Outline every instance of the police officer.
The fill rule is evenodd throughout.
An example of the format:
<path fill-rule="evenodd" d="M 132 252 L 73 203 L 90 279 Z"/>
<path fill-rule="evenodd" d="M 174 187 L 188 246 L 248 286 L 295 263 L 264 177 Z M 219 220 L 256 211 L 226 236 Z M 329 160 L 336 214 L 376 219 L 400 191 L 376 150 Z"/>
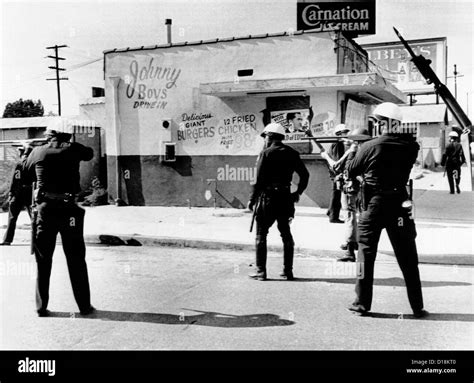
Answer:
<path fill-rule="evenodd" d="M 461 192 L 459 187 L 461 175 L 461 167 L 466 161 L 462 147 L 462 145 L 458 142 L 459 136 L 457 132 L 453 131 L 449 133 L 449 140 L 450 142 L 446 148 L 445 152 L 442 157 L 441 165 L 445 166 L 450 190 L 450 194 L 454 194 L 454 185 L 456 185 L 456 190 L 458 194 Z"/>
<path fill-rule="evenodd" d="M 27 160 L 26 169 L 31 180 L 36 182 L 34 191 L 37 213 L 35 224 L 34 249 L 37 265 L 36 302 L 36 309 L 39 316 L 48 316 L 49 287 L 53 253 L 55 248 L 57 233 L 61 234 L 63 249 L 66 256 L 69 273 L 75 299 L 82 315 L 88 315 L 95 311 L 90 302 L 90 293 L 87 267 L 85 259 L 86 250 L 83 236 L 84 210 L 75 203 L 75 196 L 80 189 L 79 182 L 79 166 L 81 161 L 90 161 L 93 157 L 93 150 L 78 143 L 70 143 L 71 131 L 65 129 L 68 133 L 48 129 L 45 134 L 48 140 L 47 144 L 34 149 Z"/>
<path fill-rule="evenodd" d="M 338 185 L 338 180 L 337 176 L 341 174 L 336 172 L 330 167 L 329 172 L 330 177 L 332 182 L 332 191 L 328 210 L 327 214 L 331 223 L 344 223 L 344 221 L 340 220 L 339 216 L 341 208 L 341 190 Z M 344 142 L 339 141 L 332 144 L 329 151 L 328 155 L 332 161 L 337 161 L 341 159 L 345 152 Z M 341 136 L 348 133 L 351 130 L 344 124 L 338 124 L 335 128 L 335 136 Z"/>
<path fill-rule="evenodd" d="M 294 280 L 293 271 L 294 243 L 289 224 L 294 216 L 294 203 L 299 201 L 299 197 L 307 187 L 309 174 L 297 151 L 282 143 L 285 136 L 284 128 L 279 124 L 270 122 L 261 133 L 265 140 L 265 146 L 258 160 L 256 182 L 253 187 L 248 206 L 251 211 L 255 209 L 256 219 L 256 273 L 248 276 L 259 281 L 266 280 L 267 245 L 266 240 L 269 229 L 275 221 L 282 238 L 284 251 L 284 263 L 283 272 L 279 275 L 288 280 Z M 297 191 L 292 193 L 290 189 L 292 178 L 294 171 L 299 175 L 299 182 Z"/>
<path fill-rule="evenodd" d="M 364 209 L 359 218 L 358 229 L 358 262 L 360 262 L 361 272 L 356 281 L 356 299 L 348 309 L 360 315 L 365 315 L 371 310 L 373 287 L 374 266 L 378 244 L 382 229 L 386 229 L 399 265 L 404 277 L 410 304 L 415 317 L 422 317 L 428 314 L 423 308 L 423 302 L 421 285 L 418 266 L 418 257 L 415 239 L 416 235 L 415 224 L 408 209 L 402 205 L 408 198 L 406 187 L 410 172 L 417 157 L 419 146 L 411 137 L 400 135 L 401 129 L 402 113 L 400 108 L 392 103 L 382 103 L 376 107 L 373 113 L 379 124 L 383 129 L 382 135 L 362 145 L 352 160 L 348 162 L 347 169 L 349 177 L 363 176 L 365 182 Z"/>
<path fill-rule="evenodd" d="M 25 142 L 18 150 L 20 155 L 20 161 L 16 164 L 13 175 L 9 195 L 9 211 L 8 224 L 4 236 L 3 241 L 0 245 L 10 245 L 13 241 L 18 217 L 23 208 L 26 208 L 31 219 L 32 188 L 26 178 L 24 167 L 26 163 L 26 159 L 33 149 L 31 145 Z"/>
<path fill-rule="evenodd" d="M 368 129 L 362 128 L 356 128 L 349 133 L 345 143 L 347 149 L 343 156 L 333 165 L 334 170 L 343 174 L 342 199 L 342 208 L 347 211 L 345 222 L 345 254 L 337 261 L 346 262 L 355 262 L 356 258 L 355 252 L 358 248 L 357 239 L 357 215 L 359 208 L 360 181 L 355 177 L 349 177 L 347 169 L 348 162 L 353 159 L 360 143 L 371 139 Z"/>

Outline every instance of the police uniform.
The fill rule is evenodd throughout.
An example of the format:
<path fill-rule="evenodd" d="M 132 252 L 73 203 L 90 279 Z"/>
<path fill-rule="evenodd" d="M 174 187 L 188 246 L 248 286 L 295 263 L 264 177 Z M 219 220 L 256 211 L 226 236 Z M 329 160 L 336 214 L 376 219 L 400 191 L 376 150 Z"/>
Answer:
<path fill-rule="evenodd" d="M 284 144 L 279 140 L 275 140 L 261 153 L 257 165 L 257 177 L 250 198 L 249 206 L 255 206 L 257 232 L 256 237 L 256 275 L 250 276 L 262 280 L 266 279 L 267 244 L 266 240 L 269 229 L 275 221 L 282 238 L 284 249 L 284 266 L 282 276 L 293 279 L 292 268 L 293 270 L 294 243 L 290 228 L 290 219 L 295 215 L 294 203 L 306 188 L 308 183 L 309 174 L 297 151 Z M 292 177 L 295 171 L 299 176 L 299 184 L 296 192 L 292 194 L 290 189 Z M 281 127 L 282 134 L 284 138 L 284 131 Z M 271 124 L 267 126 L 278 124 Z"/>
<path fill-rule="evenodd" d="M 25 148 L 20 160 L 16 165 L 14 170 L 9 195 L 9 210 L 8 223 L 3 240 L 2 245 L 10 245 L 13 241 L 18 217 L 23 208 L 26 208 L 31 219 L 32 188 L 31 185 L 26 178 L 24 167 L 25 166 L 27 157 L 31 148 Z"/>
<path fill-rule="evenodd" d="M 446 172 L 448 180 L 451 195 L 454 194 L 454 186 L 456 186 L 457 193 L 460 193 L 460 187 L 459 187 L 461 175 L 461 166 L 466 162 L 462 146 L 459 142 L 453 141 L 447 145 L 445 153 L 443 156 L 441 165 L 446 167 Z"/>
<path fill-rule="evenodd" d="M 342 205 L 341 204 L 341 198 L 342 192 L 336 180 L 336 178 L 340 173 L 335 172 L 333 169 L 329 168 L 329 173 L 332 185 L 331 195 L 328 209 L 327 214 L 331 223 L 338 223 L 340 220 L 339 216 Z M 343 155 L 345 151 L 344 143 L 339 141 L 332 144 L 329 150 L 329 155 L 334 161 L 338 161 Z"/>
<path fill-rule="evenodd" d="M 418 267 L 418 255 L 415 241 L 416 235 L 415 225 L 409 211 L 401 205 L 408 197 L 406 187 L 411 169 L 417 157 L 419 146 L 415 141 L 389 135 L 383 135 L 362 145 L 353 159 L 347 163 L 348 176 L 352 177 L 363 175 L 365 182 L 365 191 L 364 195 L 365 207 L 359 218 L 358 227 L 358 261 L 361 265 L 361 273 L 356 282 L 356 300 L 353 305 L 359 307 L 360 312 L 370 311 L 372 301 L 374 266 L 378 244 L 382 229 L 385 228 L 394 250 L 395 255 L 404 277 L 411 307 L 414 313 L 421 313 L 423 309 L 423 303 L 420 278 Z"/>
<path fill-rule="evenodd" d="M 93 157 L 93 150 L 80 144 L 52 140 L 48 144 L 34 149 L 27 160 L 26 168 L 32 180 L 36 182 L 35 197 L 37 213 L 36 222 L 36 232 L 34 242 L 34 250 L 37 263 L 36 308 L 39 315 L 44 316 L 48 315 L 49 287 L 53 253 L 55 248 L 57 234 L 61 233 L 62 245 L 66 257 L 71 282 L 75 299 L 82 314 L 89 314 L 94 310 L 90 302 L 90 293 L 87 267 L 85 259 L 86 254 L 83 233 L 84 218 L 85 210 L 75 204 L 74 195 L 80 190 L 79 181 L 79 169 L 80 161 L 90 161 Z"/>

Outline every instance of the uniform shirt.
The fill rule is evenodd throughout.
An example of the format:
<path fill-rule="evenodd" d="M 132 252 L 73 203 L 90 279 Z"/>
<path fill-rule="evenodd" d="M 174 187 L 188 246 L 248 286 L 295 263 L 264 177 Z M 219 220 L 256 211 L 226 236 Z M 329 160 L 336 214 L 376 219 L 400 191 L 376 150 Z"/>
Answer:
<path fill-rule="evenodd" d="M 466 162 L 462 146 L 459 142 L 451 142 L 451 143 L 447 145 L 445 153 L 442 162 L 446 164 L 446 166 L 452 166 L 456 167 L 461 165 L 465 163 Z"/>
<path fill-rule="evenodd" d="M 250 200 L 254 203 L 259 193 L 267 187 L 277 185 L 290 187 L 294 171 L 300 176 L 297 192 L 301 195 L 308 185 L 309 174 L 297 151 L 278 141 L 274 141 L 271 146 L 264 150 L 262 152 L 257 163 L 257 173 L 256 182 L 253 188 Z"/>
<path fill-rule="evenodd" d="M 359 149 L 353 159 L 347 162 L 346 168 L 348 172 L 348 176 L 352 178 L 362 174 L 367 185 L 383 190 L 391 190 L 395 188 L 402 188 L 407 184 L 411 170 L 416 160 L 419 149 L 419 144 L 415 141 L 389 135 L 382 135 L 363 144 Z"/>
<path fill-rule="evenodd" d="M 45 192 L 58 193 L 77 193 L 80 189 L 79 183 L 80 179 L 79 170 L 80 161 L 90 161 L 93 157 L 93 150 L 90 148 L 78 143 L 62 143 L 58 145 L 55 143 L 48 143 L 48 144 L 35 148 L 28 157 L 26 164 L 26 169 L 32 182 L 37 181 L 36 188 Z"/>
<path fill-rule="evenodd" d="M 12 178 L 10 189 L 10 195 L 13 196 L 19 195 L 24 187 L 29 185 L 30 183 L 27 176 L 25 168 L 26 162 L 27 157 L 21 156 L 20 161 L 16 164 Z"/>

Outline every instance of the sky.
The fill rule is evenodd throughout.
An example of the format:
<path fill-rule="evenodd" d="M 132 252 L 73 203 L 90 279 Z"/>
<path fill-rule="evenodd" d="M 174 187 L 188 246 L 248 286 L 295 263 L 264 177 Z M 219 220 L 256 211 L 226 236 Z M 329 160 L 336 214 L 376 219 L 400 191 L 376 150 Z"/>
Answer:
<path fill-rule="evenodd" d="M 91 95 L 91 86 L 103 87 L 103 50 L 166 43 L 165 18 L 173 19 L 173 42 L 201 40 L 253 34 L 281 32 L 296 29 L 296 0 L 234 0 L 150 1 L 101 0 L 69 1 L 16 1 L 0 0 L 0 36 L 1 46 L 0 107 L 3 111 L 5 104 L 20 99 L 40 99 L 45 107 L 45 116 L 50 111 L 57 113 L 56 81 L 45 81 L 55 77 L 55 72 L 47 67 L 54 65 L 54 60 L 45 57 L 54 53 L 45 47 L 65 44 L 69 47 L 60 50 L 60 56 L 66 58 L 59 65 L 68 69 L 60 74 L 70 79 L 61 83 L 62 115 L 77 115 L 79 103 Z M 448 76 L 452 76 L 453 65 L 457 64 L 459 74 L 457 90 L 459 103 L 473 121 L 474 111 L 474 38 L 473 34 L 474 0 L 376 0 L 376 34 L 355 39 L 359 44 L 396 41 L 392 26 L 396 27 L 407 40 L 438 37 L 446 37 L 448 49 Z M 454 79 L 447 79 L 447 85 L 454 95 Z"/>

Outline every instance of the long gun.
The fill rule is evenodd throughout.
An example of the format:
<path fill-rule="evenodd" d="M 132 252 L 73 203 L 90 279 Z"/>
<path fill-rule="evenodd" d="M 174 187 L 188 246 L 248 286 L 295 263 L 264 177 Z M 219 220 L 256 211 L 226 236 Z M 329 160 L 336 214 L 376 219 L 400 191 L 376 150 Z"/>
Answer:
<path fill-rule="evenodd" d="M 409 45 L 404 39 L 395 27 L 393 27 L 396 34 L 412 58 L 411 60 L 426 80 L 428 84 L 433 84 L 436 92 L 444 101 L 448 108 L 462 128 L 464 134 L 470 133 L 472 129 L 472 123 L 459 105 L 457 101 L 446 86 L 441 82 L 433 70 L 430 66 L 431 60 L 427 59 L 421 55 L 416 55 Z"/>
<path fill-rule="evenodd" d="M 44 138 L 39 138 L 37 139 L 16 140 L 0 140 L 0 145 L 8 146 L 19 147 L 23 146 L 24 144 L 37 145 L 42 145 L 46 143 L 48 139 Z"/>

